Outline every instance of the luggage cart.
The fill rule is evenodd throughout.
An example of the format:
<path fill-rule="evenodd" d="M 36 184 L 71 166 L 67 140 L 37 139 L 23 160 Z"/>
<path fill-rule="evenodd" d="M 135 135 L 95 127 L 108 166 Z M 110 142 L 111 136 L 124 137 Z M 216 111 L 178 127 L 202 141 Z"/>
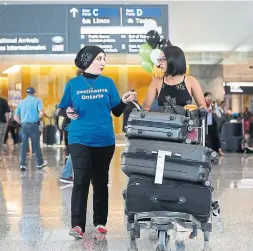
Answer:
<path fill-rule="evenodd" d="M 217 201 L 213 203 L 215 203 L 215 208 L 212 207 L 211 212 L 211 216 L 208 222 L 202 223 L 190 214 L 175 212 L 162 211 L 156 212 L 147 212 L 139 213 L 135 214 L 134 219 L 134 223 L 127 222 L 127 229 L 130 233 L 131 246 L 129 250 L 130 251 L 138 250 L 136 246 L 136 238 L 140 238 L 140 233 L 141 229 L 152 229 L 156 230 L 158 238 L 158 245 L 156 251 L 165 251 L 170 250 L 169 247 L 170 236 L 168 235 L 168 231 L 173 229 L 175 224 L 177 224 L 186 229 L 193 230 L 188 238 L 193 239 L 198 236 L 198 230 L 202 230 L 204 237 L 204 244 L 203 251 L 210 251 L 209 238 L 210 240 L 210 234 L 212 231 L 212 217 L 215 216 L 219 217 L 220 209 Z"/>
<path fill-rule="evenodd" d="M 156 251 L 168 251 L 170 236 L 168 235 L 168 231 L 173 229 L 175 224 L 177 224 L 186 229 L 193 230 L 188 238 L 193 239 L 198 236 L 198 230 L 202 230 L 204 238 L 204 244 L 203 251 L 210 251 L 209 238 L 210 240 L 210 234 L 212 231 L 212 217 L 220 217 L 220 207 L 218 201 L 214 201 L 210 209 L 211 213 L 208 222 L 201 222 L 191 215 L 186 213 L 165 211 L 142 212 L 134 214 L 134 221 L 129 220 L 128 216 L 127 230 L 130 234 L 131 243 L 129 251 L 137 251 L 136 242 L 136 238 L 140 238 L 141 229 L 152 229 L 156 230 L 158 239 L 158 245 Z M 206 140 L 206 114 L 202 114 L 201 118 L 201 122 L 202 122 L 200 127 L 201 131 L 201 141 L 204 147 L 205 146 Z M 218 160 L 213 162 L 214 165 L 217 165 Z M 208 180 L 206 185 L 210 185 Z M 124 192 L 123 195 L 124 198 Z"/>

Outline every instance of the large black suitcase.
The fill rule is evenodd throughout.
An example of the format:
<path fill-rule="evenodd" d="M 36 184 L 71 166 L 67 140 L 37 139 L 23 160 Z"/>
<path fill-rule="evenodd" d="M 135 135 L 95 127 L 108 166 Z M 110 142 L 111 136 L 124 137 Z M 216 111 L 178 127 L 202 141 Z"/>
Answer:
<path fill-rule="evenodd" d="M 137 213 L 145 212 L 164 211 L 179 212 L 193 215 L 196 219 L 203 223 L 207 222 L 209 220 L 210 216 L 212 200 L 212 187 L 191 183 L 169 180 L 163 180 L 163 184 L 154 184 L 154 178 L 144 176 L 136 175 L 130 177 L 127 188 L 124 193 L 125 203 L 125 213 L 130 217 Z"/>
<path fill-rule="evenodd" d="M 223 151 L 230 152 L 242 152 L 241 146 L 241 142 L 243 138 L 242 136 L 240 137 L 221 137 L 220 142 L 221 140 L 221 147 Z"/>
<path fill-rule="evenodd" d="M 43 128 L 43 143 L 47 144 L 48 145 L 54 145 L 56 142 L 56 133 L 57 129 L 56 126 L 51 125 L 47 125 L 47 126 Z"/>
<path fill-rule="evenodd" d="M 241 122 L 235 123 L 225 122 L 222 126 L 221 134 L 221 138 L 242 137 L 243 137 L 243 124 Z"/>
<path fill-rule="evenodd" d="M 126 136 L 129 138 L 140 138 L 153 139 L 173 141 L 178 142 L 182 142 L 186 141 L 188 129 L 192 130 L 193 121 L 189 118 L 185 116 L 177 114 L 171 114 L 158 112 L 154 112 L 134 111 L 129 116 L 126 129 Z"/>
<path fill-rule="evenodd" d="M 212 149 L 199 145 L 194 145 L 170 142 L 163 142 L 150 140 L 130 139 L 127 143 L 125 150 L 122 154 L 121 161 L 121 166 L 124 173 L 129 177 L 133 174 L 141 174 L 151 176 L 161 176 L 165 178 L 201 183 L 205 183 L 208 179 L 213 164 L 217 164 L 217 154 Z M 161 159 L 163 155 L 158 156 L 161 151 L 169 153 L 164 156 L 164 162 L 161 163 Z M 159 162 L 163 165 L 160 169 L 159 167 Z"/>

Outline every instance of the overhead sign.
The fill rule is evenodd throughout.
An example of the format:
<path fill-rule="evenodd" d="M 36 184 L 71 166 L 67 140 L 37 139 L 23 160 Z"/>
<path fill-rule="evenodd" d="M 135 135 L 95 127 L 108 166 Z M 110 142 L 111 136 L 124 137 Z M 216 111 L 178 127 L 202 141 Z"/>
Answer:
<path fill-rule="evenodd" d="M 228 82 L 223 84 L 225 92 L 225 94 L 253 94 L 253 83 L 251 82 Z"/>
<path fill-rule="evenodd" d="M 157 30 L 162 37 L 168 38 L 168 5 L 145 6 L 141 5 L 135 6 L 123 5 L 125 6 L 115 5 L 64 5 L 60 4 L 58 5 L 0 5 L 0 54 L 70 54 L 77 53 L 84 45 L 97 45 L 104 49 L 106 53 L 138 53 L 140 47 L 145 41 L 146 32 L 143 27 L 146 19 L 154 19 L 158 24 Z"/>

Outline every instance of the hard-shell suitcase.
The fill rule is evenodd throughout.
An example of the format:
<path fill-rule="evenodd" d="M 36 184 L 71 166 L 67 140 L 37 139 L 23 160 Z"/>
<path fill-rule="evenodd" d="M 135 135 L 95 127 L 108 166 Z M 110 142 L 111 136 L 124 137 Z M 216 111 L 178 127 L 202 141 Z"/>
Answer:
<path fill-rule="evenodd" d="M 57 130 L 56 126 L 52 125 L 52 122 L 50 117 L 49 122 L 50 120 L 50 124 L 44 127 L 43 130 L 43 143 L 47 144 L 48 145 L 54 145 L 56 142 L 56 136 L 55 138 Z"/>
<path fill-rule="evenodd" d="M 43 128 L 43 143 L 47 144 L 48 145 L 54 145 L 56 142 L 55 138 L 56 132 L 57 130 L 55 126 L 51 125 L 47 125 L 47 126 Z"/>
<path fill-rule="evenodd" d="M 210 216 L 212 200 L 212 193 L 213 189 L 212 187 L 198 184 L 163 179 L 163 184 L 154 184 L 154 178 L 138 175 L 134 175 L 130 177 L 126 190 L 123 193 L 125 200 L 125 211 L 126 215 L 130 216 L 138 213 L 145 212 L 166 211 L 187 213 L 192 215 L 201 222 L 206 222 L 209 220 Z"/>
<path fill-rule="evenodd" d="M 177 114 L 172 114 L 157 112 L 153 112 L 135 111 L 130 114 L 127 124 L 126 131 L 126 136 L 129 138 L 141 138 L 152 139 L 165 140 L 179 142 L 184 142 L 187 138 L 187 132 L 190 128 L 193 123 L 190 119 L 185 116 Z"/>
<path fill-rule="evenodd" d="M 225 122 L 222 127 L 221 132 L 221 136 L 219 137 L 223 138 L 238 137 L 243 137 L 243 124 L 241 122 L 235 123 Z"/>
<path fill-rule="evenodd" d="M 200 130 L 199 125 L 196 125 L 195 120 L 190 117 L 181 114 L 177 114 L 160 112 L 153 112 L 133 111 L 129 116 L 126 128 L 126 134 L 127 138 L 140 138 L 161 140 L 168 141 L 180 142 L 193 143 L 198 143 L 201 141 Z"/>
<path fill-rule="evenodd" d="M 221 147 L 223 151 L 232 152 L 242 152 L 241 145 L 241 144 L 243 137 L 223 137 L 220 139 L 221 143 Z"/>
<path fill-rule="evenodd" d="M 209 148 L 199 145 L 195 145 L 170 142 L 164 142 L 151 140 L 129 139 L 121 158 L 121 166 L 124 173 L 129 177 L 133 174 L 141 174 L 155 177 L 159 176 L 161 181 L 161 177 L 166 178 L 201 183 L 205 183 L 208 179 L 210 171 L 211 173 L 212 164 L 217 164 L 216 152 Z"/>

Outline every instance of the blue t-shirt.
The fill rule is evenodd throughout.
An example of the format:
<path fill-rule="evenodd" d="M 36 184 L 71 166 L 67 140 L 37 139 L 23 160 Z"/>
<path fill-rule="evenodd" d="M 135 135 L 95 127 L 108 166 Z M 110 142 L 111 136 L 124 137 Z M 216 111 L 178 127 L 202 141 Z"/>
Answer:
<path fill-rule="evenodd" d="M 120 102 L 120 96 L 112 79 L 100 75 L 97 79 L 87 79 L 82 76 L 78 76 L 70 80 L 65 87 L 64 93 L 59 105 L 59 108 L 65 108 L 72 107 L 79 116 L 78 120 L 72 120 L 68 128 L 69 134 L 69 144 L 80 144 L 93 147 L 100 147 L 109 146 L 115 144 L 115 139 L 113 127 L 113 122 L 111 114 L 111 109 L 118 105 Z"/>
<path fill-rule="evenodd" d="M 16 110 L 15 114 L 21 119 L 21 123 L 32 123 L 40 121 L 39 114 L 39 112 L 43 110 L 43 108 L 42 103 L 40 99 L 31 95 L 28 95 L 25 99 L 20 102 Z"/>

